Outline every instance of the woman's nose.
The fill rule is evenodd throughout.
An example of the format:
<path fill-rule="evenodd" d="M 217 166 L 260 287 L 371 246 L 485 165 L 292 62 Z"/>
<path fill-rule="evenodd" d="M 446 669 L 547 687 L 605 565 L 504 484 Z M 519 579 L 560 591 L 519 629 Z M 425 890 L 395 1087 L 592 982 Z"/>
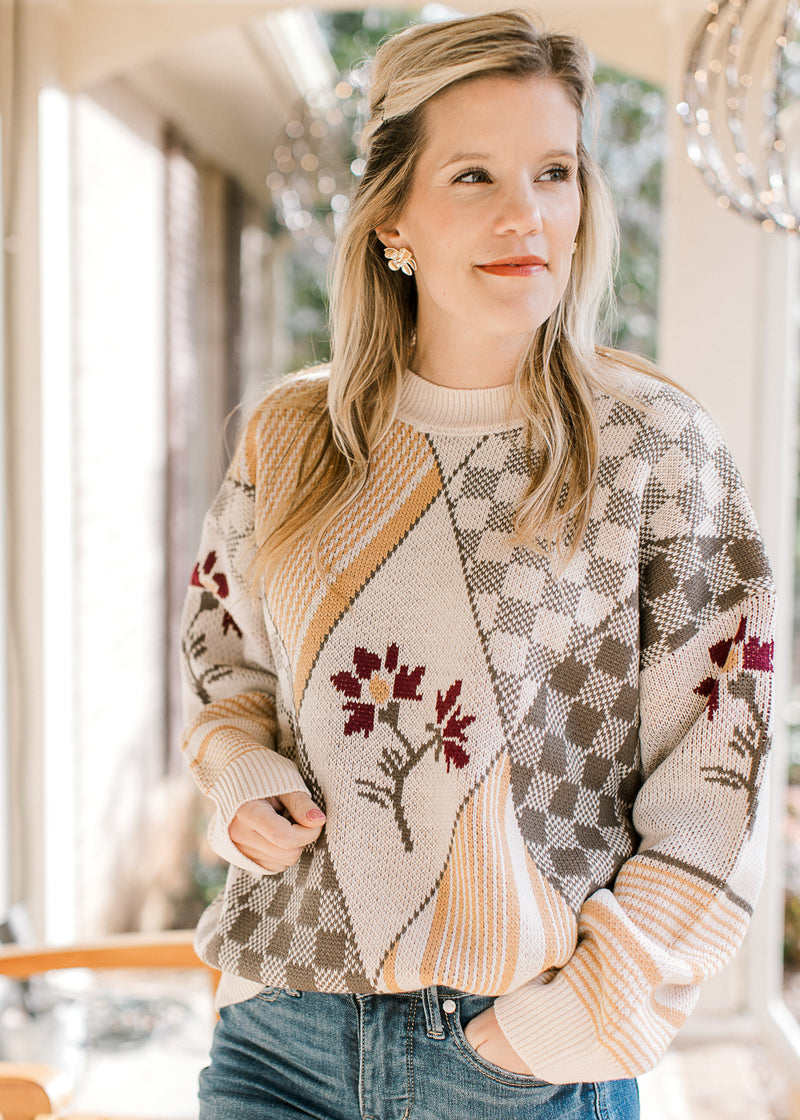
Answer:
<path fill-rule="evenodd" d="M 503 193 L 497 219 L 498 232 L 510 232 L 524 234 L 541 232 L 543 224 L 536 186 L 528 180 L 510 186 Z"/>

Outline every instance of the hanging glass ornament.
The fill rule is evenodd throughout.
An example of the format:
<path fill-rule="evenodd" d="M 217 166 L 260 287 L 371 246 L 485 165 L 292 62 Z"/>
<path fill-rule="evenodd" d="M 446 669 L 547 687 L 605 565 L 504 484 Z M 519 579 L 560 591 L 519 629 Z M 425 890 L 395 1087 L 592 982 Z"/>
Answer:
<path fill-rule="evenodd" d="M 687 148 L 692 163 L 699 169 L 723 209 L 730 208 L 761 223 L 766 230 L 780 229 L 797 234 L 800 224 L 800 6 L 797 0 L 719 0 L 709 5 L 691 42 L 684 80 L 684 99 L 677 108 L 684 122 Z"/>

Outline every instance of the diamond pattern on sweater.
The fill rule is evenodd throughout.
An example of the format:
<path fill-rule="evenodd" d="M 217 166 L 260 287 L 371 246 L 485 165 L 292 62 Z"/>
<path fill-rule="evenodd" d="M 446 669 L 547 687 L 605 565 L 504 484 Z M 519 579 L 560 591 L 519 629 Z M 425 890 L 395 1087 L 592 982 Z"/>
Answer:
<path fill-rule="evenodd" d="M 508 747 L 512 760 L 512 786 L 518 817 L 529 851 L 541 871 L 577 911 L 586 894 L 610 879 L 622 861 L 632 853 L 636 841 L 626 820 L 639 785 L 637 660 L 630 625 L 634 611 L 619 611 L 600 632 L 553 667 Z"/>
<path fill-rule="evenodd" d="M 371 990 L 359 958 L 343 899 L 324 839 L 324 835 L 313 848 L 304 851 L 299 862 L 279 877 L 254 878 L 244 871 L 235 870 L 226 889 L 225 903 L 218 927 L 204 952 L 204 957 L 219 968 L 257 982 L 303 990 L 366 992 Z"/>
<path fill-rule="evenodd" d="M 589 527 L 579 556 L 558 578 L 547 557 L 512 544 L 513 514 L 530 473 L 522 433 L 499 433 L 485 440 L 444 486 L 466 580 L 495 688 L 509 750 L 515 806 L 528 849 L 541 871 L 576 910 L 589 890 L 608 881 L 633 848 L 630 830 L 624 823 L 638 782 L 636 753 L 627 744 L 637 723 L 638 623 L 634 593 L 637 575 L 639 495 L 599 484 Z M 601 472 L 603 479 L 619 476 L 618 463 Z M 619 544 L 628 539 L 628 557 Z M 516 480 L 516 494 L 509 486 L 509 479 Z"/>
<path fill-rule="evenodd" d="M 710 537 L 697 539 L 689 545 L 685 538 L 668 538 L 651 543 L 646 551 L 642 571 L 642 663 L 644 668 L 677 649 L 696 634 L 704 624 L 716 614 L 724 612 L 769 584 L 769 569 L 761 542 L 755 539 L 721 539 Z"/>
<path fill-rule="evenodd" d="M 601 458 L 589 525 L 579 554 L 557 579 L 546 558 L 512 545 L 513 512 L 520 495 L 509 490 L 509 478 L 524 488 L 528 471 L 523 435 L 518 432 L 488 438 L 445 485 L 465 575 L 495 686 L 511 757 L 515 803 L 531 855 L 556 888 L 577 909 L 589 889 L 607 880 L 633 849 L 634 837 L 624 823 L 639 784 L 637 745 L 639 646 L 639 531 L 643 511 L 651 530 L 669 526 L 672 535 L 650 541 L 641 575 L 643 665 L 669 653 L 693 637 L 708 618 L 770 582 L 761 545 L 746 546 L 752 532 L 744 508 L 723 499 L 737 475 L 712 426 L 683 412 L 669 433 L 646 428 L 641 417 L 619 402 L 612 404 L 607 425 L 615 429 L 610 453 Z"/>
<path fill-rule="evenodd" d="M 420 436 L 426 447 L 447 446 L 437 464 L 451 464 L 441 492 L 438 471 L 429 472 L 435 496 L 418 517 L 448 512 L 458 550 L 457 563 L 449 540 L 442 542 L 469 592 L 471 610 L 464 622 L 471 640 L 477 628 L 502 727 L 493 726 L 492 751 L 508 754 L 513 804 L 525 844 L 538 869 L 577 913 L 586 894 L 610 883 L 636 844 L 629 812 L 639 786 L 638 700 L 640 620 L 644 661 L 661 658 L 698 631 L 702 618 L 769 584 L 769 574 L 748 513 L 736 504 L 739 482 L 714 436 L 665 390 L 652 425 L 646 408 L 606 402 L 600 409 L 603 454 L 588 527 L 579 551 L 564 571 L 553 571 L 549 559 L 512 543 L 513 513 L 528 481 L 529 465 L 520 429 L 473 437 L 462 434 Z M 374 991 L 367 977 L 350 912 L 369 925 L 375 912 L 352 892 L 344 898 L 344 863 L 338 881 L 323 837 L 316 847 L 282 877 L 258 879 L 233 871 L 220 922 L 203 955 L 232 973 L 274 985 L 333 991 Z M 296 657 L 285 644 L 285 625 L 276 634 L 285 679 L 291 678 Z M 298 744 L 298 765 L 318 801 L 308 757 Z M 345 521 L 342 536 L 361 541 L 362 522 Z M 303 590 L 303 580 L 292 570 L 286 586 Z M 293 719 L 292 689 L 286 688 L 286 720 Z M 351 845 L 347 849 L 363 882 L 363 867 Z M 443 590 L 454 582 L 441 579 L 439 551 L 433 559 Z M 486 675 L 478 664 L 481 687 L 486 688 Z"/>

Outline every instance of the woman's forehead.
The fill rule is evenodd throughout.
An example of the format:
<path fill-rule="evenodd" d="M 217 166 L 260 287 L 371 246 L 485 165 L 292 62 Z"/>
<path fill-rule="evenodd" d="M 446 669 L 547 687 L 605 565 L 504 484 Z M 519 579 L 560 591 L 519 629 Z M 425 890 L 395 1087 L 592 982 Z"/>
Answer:
<path fill-rule="evenodd" d="M 512 138 L 533 140 L 569 153 L 576 150 L 580 124 L 579 113 L 566 85 L 554 78 L 538 76 L 520 78 L 508 75 L 488 74 L 460 81 L 435 95 L 425 106 L 423 122 L 426 148 L 458 144 L 477 154 L 484 145 L 491 149 L 505 144 Z"/>

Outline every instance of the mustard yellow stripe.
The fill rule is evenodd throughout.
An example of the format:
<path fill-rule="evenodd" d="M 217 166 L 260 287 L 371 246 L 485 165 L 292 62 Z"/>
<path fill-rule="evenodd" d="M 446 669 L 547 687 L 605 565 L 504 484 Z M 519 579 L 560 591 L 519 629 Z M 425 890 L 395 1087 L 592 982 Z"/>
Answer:
<path fill-rule="evenodd" d="M 264 748 L 256 744 L 242 746 L 228 751 L 223 764 L 214 769 L 208 763 L 204 765 L 196 759 L 190 760 L 189 766 L 195 773 L 198 783 L 206 794 L 211 790 L 223 769 L 240 758 L 254 751 L 264 750 Z"/>
<path fill-rule="evenodd" d="M 679 938 L 686 945 L 692 940 L 708 943 L 710 936 L 721 939 L 727 945 L 737 945 L 747 924 L 742 914 L 722 909 L 720 913 L 715 913 L 718 899 L 711 903 L 708 911 L 704 914 L 698 914 L 696 907 L 680 906 L 675 897 L 668 897 L 657 903 L 653 902 L 649 910 L 644 906 L 644 900 L 636 916 L 650 933 L 660 934 L 671 942 Z M 685 920 L 676 923 L 675 910 L 680 911 Z M 689 925 L 692 920 L 696 920 L 694 926 Z"/>
<path fill-rule="evenodd" d="M 212 722 L 222 717 L 230 717 L 243 716 L 252 722 L 257 722 L 267 716 L 274 724 L 275 700 L 266 693 L 240 693 L 235 696 L 212 702 L 204 707 L 192 723 L 188 732 L 189 736 L 193 735 L 195 730 L 207 723 Z"/>
<path fill-rule="evenodd" d="M 602 945 L 606 949 L 609 969 L 622 978 L 623 983 L 630 974 L 630 963 L 634 961 L 644 975 L 648 985 L 653 986 L 662 980 L 661 971 L 649 955 L 642 948 L 635 936 L 617 916 L 600 903 L 589 901 L 584 908 L 584 917 L 592 919 L 592 941 L 586 941 L 587 947 L 596 944 L 599 951 Z"/>
<path fill-rule="evenodd" d="M 232 732 L 239 737 L 246 736 L 253 738 L 238 724 L 227 723 L 223 721 L 239 718 L 254 726 L 263 730 L 267 738 L 274 739 L 277 729 L 276 717 L 271 713 L 264 713 L 263 709 L 244 710 L 235 706 L 225 707 L 221 704 L 215 704 L 213 712 L 209 712 L 211 705 L 199 716 L 183 739 L 183 749 L 186 754 L 193 754 L 196 761 L 202 762 L 205 754 L 213 745 L 214 737 L 219 733 Z M 211 732 L 203 737 L 197 750 L 193 749 L 198 733 L 211 724 Z"/>
<path fill-rule="evenodd" d="M 190 760 L 190 765 L 195 768 L 201 768 L 203 772 L 214 776 L 213 781 L 235 757 L 250 750 L 264 750 L 266 746 L 255 741 L 237 725 L 216 725 L 202 740 L 200 747 Z M 242 746 L 247 749 L 242 752 Z"/>
<path fill-rule="evenodd" d="M 509 786 L 508 763 L 504 757 L 479 790 L 474 791 L 461 814 L 448 862 L 439 885 L 431 925 L 422 955 L 421 982 L 425 985 L 436 982 L 447 983 L 465 990 L 497 993 L 507 989 L 515 972 L 519 949 L 519 912 L 516 885 L 510 872 L 511 857 L 503 829 L 503 814 Z"/>
<path fill-rule="evenodd" d="M 722 906 L 729 917 L 724 921 L 721 916 L 713 918 L 718 931 L 728 930 L 733 943 L 738 943 L 738 939 L 746 923 L 740 912 L 730 904 L 724 904 L 724 898 L 695 879 L 673 868 L 659 867 L 641 863 L 637 866 L 634 861 L 634 866 L 623 868 L 614 891 L 619 900 L 634 921 L 646 928 L 656 927 L 670 941 L 698 932 L 689 927 L 704 927 L 707 917 L 715 913 L 717 906 Z"/>
<path fill-rule="evenodd" d="M 504 865 L 508 870 L 509 882 L 500 882 L 500 897 L 503 902 L 503 913 L 497 915 L 500 928 L 495 931 L 495 939 L 504 941 L 502 953 L 498 954 L 495 960 L 495 970 L 492 987 L 495 992 L 501 993 L 508 990 L 512 982 L 519 958 L 519 938 L 520 920 L 518 887 L 513 878 L 511 856 L 507 842 L 503 819 L 503 810 L 509 790 L 509 770 L 507 757 L 505 758 L 498 807 L 498 831 L 503 839 Z"/>
<path fill-rule="evenodd" d="M 615 894 L 620 898 L 624 896 L 630 885 L 643 884 L 645 890 L 649 890 L 656 883 L 661 890 L 665 885 L 682 897 L 695 901 L 697 905 L 704 908 L 714 896 L 716 892 L 700 880 L 666 864 L 654 865 L 645 858 L 634 859 L 622 867 L 615 886 Z"/>
<path fill-rule="evenodd" d="M 360 589 L 423 511 L 441 490 L 441 479 L 436 468 L 427 472 L 413 492 L 401 505 L 397 513 L 355 561 L 347 571 L 338 576 L 334 587 L 328 590 L 317 608 L 301 644 L 295 667 L 294 686 L 295 707 L 299 708 L 312 666 L 324 639 Z"/>
<path fill-rule="evenodd" d="M 579 951 L 580 969 L 569 969 L 565 976 L 592 1023 L 596 1036 L 602 1038 L 604 1047 L 614 1054 L 621 1067 L 632 1074 L 638 1066 L 649 1064 L 655 1054 L 659 1040 L 642 1031 L 641 1015 L 637 1017 L 636 1026 L 631 1025 L 634 1002 L 631 994 L 637 989 L 629 974 L 627 978 L 616 969 L 599 943 L 585 941 Z M 652 1018 L 668 1026 L 670 1035 L 685 1022 L 687 1015 L 678 1009 L 657 1001 L 651 996 L 647 1003 Z M 612 973 L 616 982 L 611 990 Z M 640 1055 L 638 1061 L 633 1055 Z"/>
<path fill-rule="evenodd" d="M 441 480 L 426 441 L 422 435 L 409 429 L 401 429 L 400 434 L 381 447 L 372 468 L 369 489 L 347 510 L 347 533 L 328 531 L 321 543 L 322 570 L 334 574 L 332 586 L 321 579 L 314 564 L 309 542 L 300 540 L 282 572 L 269 589 L 268 599 L 270 611 L 294 666 L 296 704 L 300 702 L 311 666 L 325 637 L 365 582 L 441 489 Z M 381 526 L 373 536 L 371 529 Z"/>

